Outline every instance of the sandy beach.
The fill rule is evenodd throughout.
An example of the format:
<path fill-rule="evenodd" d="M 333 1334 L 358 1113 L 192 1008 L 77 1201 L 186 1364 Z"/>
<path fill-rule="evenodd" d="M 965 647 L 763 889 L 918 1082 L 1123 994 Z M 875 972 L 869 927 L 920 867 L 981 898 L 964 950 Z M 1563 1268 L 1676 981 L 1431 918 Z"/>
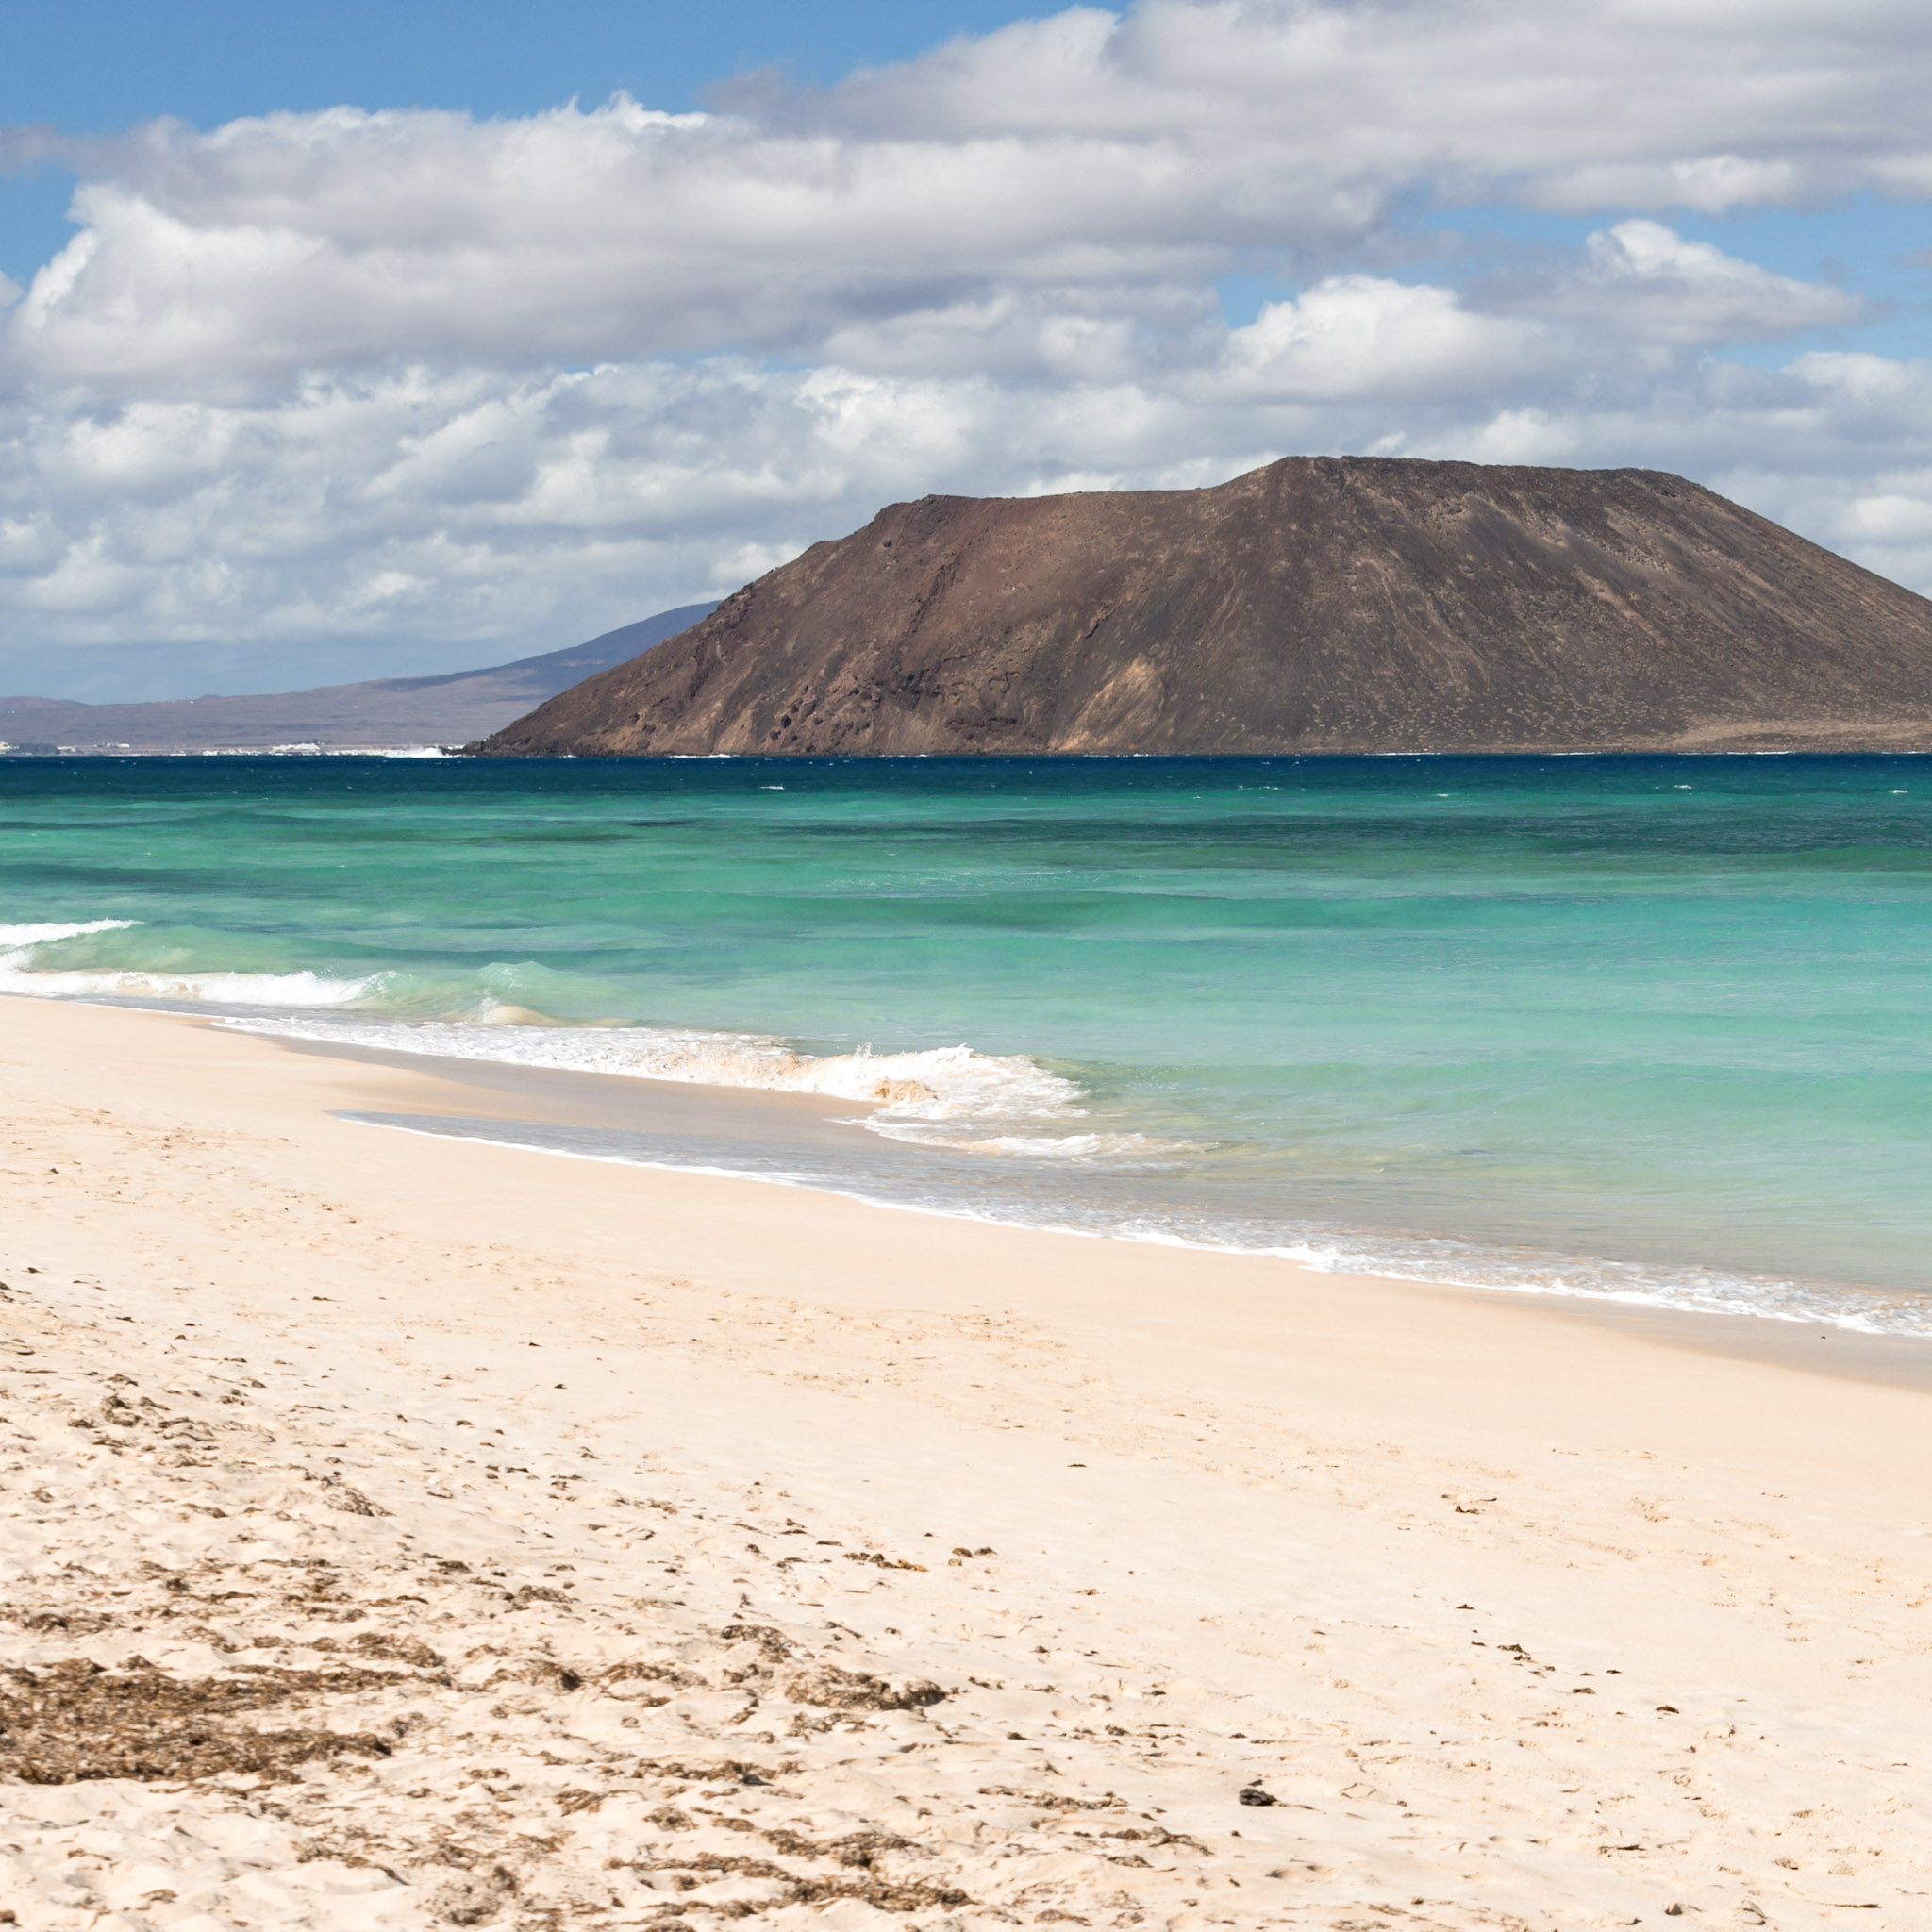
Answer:
<path fill-rule="evenodd" d="M 1932 1348 L 1762 1321 L 1702 1318 L 1308 1273 L 1284 1262 L 1081 1239 L 888 1210 L 797 1189 L 603 1164 L 354 1124 L 337 1110 L 476 1114 L 480 1092 L 425 1071 L 328 1058 L 170 1014 L 0 1000 L 5 1150 L 0 1370 L 0 1921 L 27 1928 L 720 1927 L 1295 1927 L 1924 1926 L 1932 1922 L 1929 1793 Z"/>

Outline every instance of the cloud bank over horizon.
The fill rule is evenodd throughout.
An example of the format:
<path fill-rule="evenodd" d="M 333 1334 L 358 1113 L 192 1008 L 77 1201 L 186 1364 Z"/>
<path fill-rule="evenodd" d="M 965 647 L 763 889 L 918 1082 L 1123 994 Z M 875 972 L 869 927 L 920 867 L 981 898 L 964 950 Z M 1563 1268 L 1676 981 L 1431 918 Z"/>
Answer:
<path fill-rule="evenodd" d="M 723 592 L 907 494 L 1200 485 L 1294 451 L 1679 469 L 1919 590 L 1932 589 L 1932 361 L 1866 345 L 1898 306 L 1699 233 L 1717 216 L 1826 209 L 1853 195 L 1932 206 L 1932 37 L 1898 0 L 1612 0 L 1563 14 L 1519 0 L 1143 0 L 1122 14 L 1079 7 L 807 91 L 752 75 L 702 113 L 664 114 L 625 97 L 500 121 L 425 109 L 271 114 L 203 131 L 163 121 L 104 141 L 0 132 L 0 158 L 55 158 L 76 171 L 75 236 L 0 312 L 0 652 L 84 666 L 90 646 L 279 653 L 278 682 L 304 682 L 311 663 L 412 670 L 566 643 L 659 607 Z"/>

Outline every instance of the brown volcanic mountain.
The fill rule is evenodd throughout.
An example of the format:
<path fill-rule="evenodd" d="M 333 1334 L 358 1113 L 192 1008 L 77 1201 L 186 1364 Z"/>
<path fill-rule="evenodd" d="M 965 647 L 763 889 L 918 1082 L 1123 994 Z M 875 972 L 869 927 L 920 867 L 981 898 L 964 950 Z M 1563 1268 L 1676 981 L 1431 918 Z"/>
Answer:
<path fill-rule="evenodd" d="M 496 755 L 1158 753 L 1932 748 L 1932 604 L 1680 477 L 1644 470 L 1587 471 L 1367 458 L 1287 458 L 1213 489 L 995 499 L 932 497 L 886 508 L 861 532 L 814 546 L 645 657 L 585 680 L 476 747 Z"/>

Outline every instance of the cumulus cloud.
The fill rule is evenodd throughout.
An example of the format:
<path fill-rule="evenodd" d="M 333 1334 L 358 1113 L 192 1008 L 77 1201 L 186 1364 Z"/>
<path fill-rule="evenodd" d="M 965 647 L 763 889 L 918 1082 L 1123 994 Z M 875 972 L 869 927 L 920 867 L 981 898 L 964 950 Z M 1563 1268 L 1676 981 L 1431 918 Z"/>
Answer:
<path fill-rule="evenodd" d="M 1511 318 L 1472 312 L 1450 289 L 1357 275 L 1325 278 L 1296 300 L 1269 304 L 1252 325 L 1234 330 L 1205 388 L 1258 400 L 1324 402 L 1374 400 L 1385 405 L 1468 398 L 1521 379 L 1529 366 L 1554 360 L 1556 346 L 1546 329 Z"/>
<path fill-rule="evenodd" d="M 589 634 L 648 608 L 732 589 L 816 540 L 860 525 L 883 502 L 941 491 L 1030 493 L 1072 487 L 1179 487 L 1219 480 L 1290 448 L 1537 462 L 1644 463 L 1695 474 L 1908 581 L 1932 585 L 1932 473 L 1899 463 L 1891 453 L 1932 429 L 1932 366 L 1826 354 L 1770 373 L 1687 359 L 1665 380 L 1646 369 L 1583 380 L 1552 358 L 1541 382 L 1495 380 L 1524 325 L 1457 313 L 1448 291 L 1358 284 L 1323 290 L 1229 336 L 1225 357 L 1181 384 L 1161 375 L 1025 385 L 970 375 L 888 376 L 843 369 L 777 370 L 740 358 L 541 375 L 418 370 L 314 380 L 272 402 L 163 401 L 8 423 L 12 459 L 0 475 L 0 605 L 7 635 L 219 643 L 241 638 L 294 650 L 309 640 L 439 640 L 482 659 Z"/>
<path fill-rule="evenodd" d="M 1707 242 L 1688 241 L 1665 225 L 1633 218 L 1587 237 L 1582 259 L 1549 278 L 1542 287 L 1510 304 L 1523 311 L 1606 323 L 1624 337 L 1682 345 L 1739 342 L 1780 338 L 1813 329 L 1856 324 L 1868 308 L 1859 296 L 1843 289 L 1794 279 L 1730 256 Z"/>
<path fill-rule="evenodd" d="M 806 92 L 749 84 L 703 113 L 667 114 L 625 98 L 507 120 L 351 108 L 263 116 L 204 131 L 167 122 L 92 142 L 25 129 L 10 147 L 77 167 L 76 236 L 0 314 L 0 609 L 13 641 L 445 640 L 452 653 L 555 641 L 733 584 L 901 494 L 1208 482 L 1291 449 L 1350 449 L 1567 462 L 1657 462 L 1721 482 L 1913 582 L 1932 582 L 1925 475 L 1899 454 L 1929 394 L 1924 366 L 1796 342 L 1782 373 L 1724 359 L 1727 347 L 1857 328 L 1870 311 L 1857 292 L 1789 276 L 1681 233 L 1685 211 L 1820 203 L 1855 190 L 1932 195 L 1932 41 L 1900 0 L 1608 0 L 1560 9 L 1519 0 L 1143 0 L 1121 14 L 1079 7 Z M 1592 217 L 1583 245 L 1466 276 L 1413 225 L 1416 210 L 1507 203 Z M 1293 289 L 1238 327 L 1222 320 L 1216 278 L 1260 262 Z"/>
<path fill-rule="evenodd" d="M 1566 10 L 1499 0 L 1340 5 L 1301 0 L 1147 0 L 1123 16 L 1087 8 L 1015 26 L 751 113 L 662 114 L 627 100 L 488 123 L 451 113 L 338 110 L 242 120 L 205 133 L 164 122 L 117 142 L 78 144 L 80 236 L 38 275 L 7 326 L 15 363 L 49 377 L 187 383 L 397 357 L 596 359 L 717 349 L 814 350 L 827 332 L 1016 295 L 1075 316 L 1126 289 L 1200 283 L 1243 249 L 1321 256 L 1367 243 L 1412 194 L 1655 212 L 1804 200 L 1932 175 L 1922 101 L 1932 87 L 1932 47 L 1914 8 L 1870 0 L 1776 7 L 1623 0 Z M 1634 229 L 1622 244 L 1633 262 L 1646 244 Z"/>

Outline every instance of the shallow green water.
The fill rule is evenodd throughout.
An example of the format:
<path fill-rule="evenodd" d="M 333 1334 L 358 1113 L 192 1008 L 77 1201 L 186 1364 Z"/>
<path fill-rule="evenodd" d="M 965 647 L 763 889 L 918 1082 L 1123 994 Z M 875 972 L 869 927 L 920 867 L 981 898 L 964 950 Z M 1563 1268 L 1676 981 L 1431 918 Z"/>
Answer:
<path fill-rule="evenodd" d="M 917 1195 L 928 1155 L 988 1179 L 981 1212 L 1105 1212 L 1146 1234 L 1395 1257 L 1421 1271 L 1811 1312 L 1838 1289 L 1883 1291 L 1835 1304 L 1892 1326 L 1932 1327 L 1910 1296 L 1932 1290 L 1926 1208 L 1932 1134 L 1932 764 L 1925 759 L 1801 758 L 498 762 L 295 758 L 0 760 L 0 988 L 203 1001 L 341 1038 L 865 1096 L 881 1078 L 922 1090 L 887 1108 L 867 1188 Z M 31 944 L 22 926 L 140 922 Z M 1799 1299 L 1757 1277 L 1797 1278 Z"/>

